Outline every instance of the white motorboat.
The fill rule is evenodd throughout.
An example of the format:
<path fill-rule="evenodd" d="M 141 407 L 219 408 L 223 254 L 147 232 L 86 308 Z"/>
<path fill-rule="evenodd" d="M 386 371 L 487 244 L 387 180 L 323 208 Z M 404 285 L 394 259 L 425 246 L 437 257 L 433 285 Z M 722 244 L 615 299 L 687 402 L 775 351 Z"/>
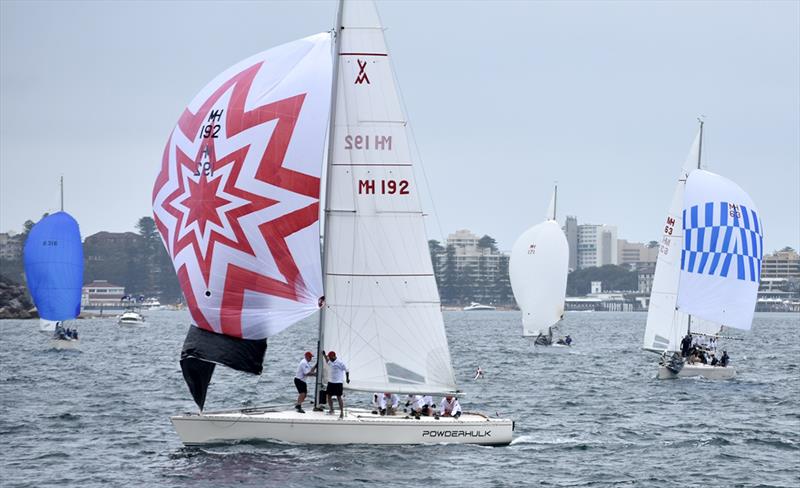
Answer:
<path fill-rule="evenodd" d="M 557 190 L 556 185 L 544 221 L 530 228 L 519 237 L 513 246 L 509 264 L 509 278 L 515 298 L 522 312 L 522 336 L 530 338 L 536 346 L 568 345 L 571 341 L 570 337 L 554 339 L 553 332 L 564 317 L 564 312 L 568 270 L 569 248 L 565 235 L 556 220 Z"/>
<path fill-rule="evenodd" d="M 173 416 L 172 421 L 183 443 L 193 445 L 259 440 L 322 444 L 362 443 L 369 444 L 469 443 L 498 445 L 511 443 L 514 424 L 511 419 L 494 419 L 478 414 L 465 414 L 458 418 L 410 418 L 374 416 L 366 410 L 347 408 L 344 417 L 272 407 L 216 412 L 203 411 L 211 377 L 217 364 L 260 375 L 268 338 L 313 313 L 320 313 L 318 357 L 331 350 L 349 366 L 348 391 L 450 395 L 458 393 L 425 231 L 407 121 L 400 101 L 381 22 L 373 2 L 340 1 L 335 30 L 273 48 L 239 63 L 215 78 L 189 105 L 169 138 L 153 193 L 154 216 L 176 270 L 193 320 L 180 355 L 182 372 L 201 413 Z M 320 201 L 325 140 L 329 141 L 324 203 Z M 323 250 L 320 254 L 320 209 L 326 217 Z M 316 391 L 319 399 L 322 369 L 318 368 Z"/>
<path fill-rule="evenodd" d="M 462 311 L 491 311 L 496 310 L 496 307 L 488 305 L 483 305 L 477 302 L 471 302 L 469 306 L 463 307 Z"/>
<path fill-rule="evenodd" d="M 131 310 L 127 310 L 120 315 L 118 319 L 118 324 L 126 326 L 141 326 L 145 325 L 145 317 L 137 311 Z"/>
<path fill-rule="evenodd" d="M 653 283 L 642 349 L 662 354 L 657 375 L 659 379 L 702 377 L 709 379 L 730 379 L 736 376 L 735 368 L 729 364 L 724 367 L 688 361 L 688 350 L 681 351 L 681 343 L 685 333 L 688 349 L 691 336 L 708 336 L 718 338 L 723 326 L 747 330 L 751 327 L 757 296 L 763 251 L 763 226 L 753 200 L 735 183 L 720 176 L 701 169 L 703 123 L 701 119 L 700 129 L 688 157 L 681 170 L 663 231 Z"/>

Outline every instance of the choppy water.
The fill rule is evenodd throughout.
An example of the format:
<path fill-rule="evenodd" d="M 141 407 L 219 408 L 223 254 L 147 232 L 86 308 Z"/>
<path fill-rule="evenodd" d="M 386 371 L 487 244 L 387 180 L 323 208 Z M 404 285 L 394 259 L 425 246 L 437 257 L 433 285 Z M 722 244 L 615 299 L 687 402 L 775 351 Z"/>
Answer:
<path fill-rule="evenodd" d="M 753 331 L 726 345 L 739 378 L 724 383 L 694 379 L 655 381 L 656 356 L 640 351 L 645 315 L 635 313 L 568 313 L 565 328 L 578 342 L 571 350 L 534 350 L 520 338 L 519 312 L 447 312 L 445 318 L 457 377 L 466 394 L 461 401 L 466 408 L 510 416 L 518 421 L 512 446 L 496 448 L 469 446 L 301 446 L 270 443 L 197 449 L 182 447 L 167 415 L 194 409 L 177 360 L 189 317 L 183 312 L 149 312 L 147 329 L 122 330 L 109 319 L 80 321 L 82 353 L 48 351 L 46 337 L 37 332 L 38 321 L 0 321 L 0 486 L 160 486 L 191 487 L 249 486 L 352 486 L 357 484 L 424 487 L 537 485 L 548 486 L 800 486 L 800 315 L 758 314 Z M 317 323 L 310 319 L 270 341 L 264 375 L 258 378 L 218 368 L 209 391 L 207 409 L 293 401 L 292 376 L 303 351 L 313 346 Z M 486 380 L 474 382 L 471 375 L 479 364 L 486 372 Z M 361 397 L 348 395 L 349 404 Z"/>

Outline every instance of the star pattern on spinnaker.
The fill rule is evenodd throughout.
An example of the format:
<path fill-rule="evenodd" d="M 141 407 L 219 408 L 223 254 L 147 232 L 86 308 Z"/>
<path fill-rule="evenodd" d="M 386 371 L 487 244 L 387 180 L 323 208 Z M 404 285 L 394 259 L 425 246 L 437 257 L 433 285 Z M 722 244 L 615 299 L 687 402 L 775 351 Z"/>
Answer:
<path fill-rule="evenodd" d="M 162 158 L 162 167 L 153 190 L 154 217 L 175 266 L 192 315 L 199 327 L 234 336 L 242 337 L 242 309 L 246 292 L 253 292 L 296 301 L 309 301 L 301 273 L 287 241 L 291 235 L 318 222 L 320 178 L 284 167 L 284 160 L 306 95 L 302 93 L 248 109 L 246 103 L 252 84 L 263 64 L 259 62 L 223 82 L 201 105 L 195 113 L 186 108 L 169 139 Z"/>

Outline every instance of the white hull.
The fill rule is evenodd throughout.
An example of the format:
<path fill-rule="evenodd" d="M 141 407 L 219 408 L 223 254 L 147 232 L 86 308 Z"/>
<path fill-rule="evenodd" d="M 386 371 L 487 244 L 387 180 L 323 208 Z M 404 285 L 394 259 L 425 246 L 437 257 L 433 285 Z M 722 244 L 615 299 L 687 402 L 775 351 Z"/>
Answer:
<path fill-rule="evenodd" d="M 80 339 L 50 339 L 50 346 L 52 349 L 63 350 L 74 350 L 79 348 L 80 343 Z"/>
<path fill-rule="evenodd" d="M 144 317 L 140 314 L 136 312 L 125 312 L 120 316 L 118 320 L 118 324 L 125 326 L 141 327 L 145 325 L 145 321 Z"/>
<path fill-rule="evenodd" d="M 671 379 L 689 377 L 701 377 L 713 380 L 725 380 L 734 378 L 736 374 L 736 369 L 730 366 L 724 367 L 701 364 L 686 364 L 677 375 L 664 366 L 659 366 L 657 379 Z"/>
<path fill-rule="evenodd" d="M 43 333 L 52 335 L 55 331 L 56 321 L 51 321 L 40 319 L 39 331 Z"/>
<path fill-rule="evenodd" d="M 480 414 L 466 413 L 457 419 L 446 417 L 423 417 L 419 420 L 407 418 L 403 415 L 391 416 L 378 416 L 365 409 L 348 409 L 344 419 L 339 419 L 338 412 L 334 415 L 310 411 L 304 414 L 292 410 L 270 411 L 263 409 L 243 410 L 181 415 L 170 417 L 182 442 L 187 446 L 248 441 L 276 441 L 303 444 L 373 444 L 377 445 L 453 443 L 462 444 L 506 445 L 511 442 L 514 425 L 511 419 L 491 419 Z"/>
<path fill-rule="evenodd" d="M 144 327 L 146 324 L 146 322 L 142 320 L 141 321 L 135 320 L 119 320 L 118 325 L 127 327 L 131 328 Z"/>
<path fill-rule="evenodd" d="M 462 308 L 463 311 L 492 311 L 496 310 L 496 308 L 492 306 L 476 304 L 475 304 Z"/>

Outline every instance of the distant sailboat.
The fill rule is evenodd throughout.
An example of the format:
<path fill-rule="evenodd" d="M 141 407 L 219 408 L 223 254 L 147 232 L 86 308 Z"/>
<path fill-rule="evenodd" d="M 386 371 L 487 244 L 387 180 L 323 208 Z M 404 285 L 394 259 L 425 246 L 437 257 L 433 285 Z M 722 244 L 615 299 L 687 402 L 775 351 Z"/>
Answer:
<path fill-rule="evenodd" d="M 76 331 L 74 336 L 63 327 L 63 321 L 76 319 L 80 313 L 83 278 L 83 254 L 79 227 L 77 221 L 63 210 L 63 192 L 62 190 L 61 211 L 45 217 L 32 228 L 27 237 L 23 252 L 27 286 L 37 308 L 41 321 L 40 329 L 49 332 L 51 325 L 53 337 L 51 346 L 58 349 L 76 349 L 79 343 Z"/>
<path fill-rule="evenodd" d="M 519 237 L 513 246 L 509 266 L 509 276 L 514 296 L 522 311 L 523 329 L 523 337 L 533 337 L 536 345 L 553 345 L 553 330 L 563 317 L 567 283 L 569 250 L 566 238 L 556 220 L 557 186 L 553 193 L 545 221 L 530 228 Z M 564 343 L 563 339 L 557 339 L 556 343 Z"/>
<path fill-rule="evenodd" d="M 377 11 L 372 2 L 344 2 L 340 4 L 333 44 L 330 33 L 316 35 L 257 54 L 216 77 L 188 106 L 169 139 L 153 194 L 154 217 L 173 261 L 194 322 L 184 343 L 180 367 L 201 413 L 173 416 L 172 421 L 184 445 L 267 439 L 311 444 L 393 444 L 450 443 L 509 444 L 514 422 L 470 413 L 455 417 L 409 419 L 398 416 L 373 416 L 369 409 L 349 408 L 341 420 L 321 412 L 257 408 L 212 412 L 202 411 L 215 363 L 260 375 L 268 338 L 313 313 L 321 311 L 318 354 L 333 350 L 348 364 L 351 379 L 346 386 L 351 391 L 446 394 L 458 393 L 426 238 L 407 127 Z M 319 219 L 323 152 L 328 127 L 330 131 L 324 212 L 325 219 L 324 248 L 320 257 Z"/>
<path fill-rule="evenodd" d="M 688 158 L 681 170 L 665 224 L 655 271 L 643 344 L 645 350 L 663 353 L 657 376 L 662 379 L 697 376 L 713 379 L 728 379 L 734 377 L 736 372 L 733 366 L 722 367 L 688 361 L 681 353 L 681 341 L 685 334 L 717 338 L 723 326 L 747 330 L 751 327 L 760 279 L 763 239 L 763 224 L 753 201 L 738 185 L 716 174 L 700 169 L 702 149 L 703 121 Z"/>

